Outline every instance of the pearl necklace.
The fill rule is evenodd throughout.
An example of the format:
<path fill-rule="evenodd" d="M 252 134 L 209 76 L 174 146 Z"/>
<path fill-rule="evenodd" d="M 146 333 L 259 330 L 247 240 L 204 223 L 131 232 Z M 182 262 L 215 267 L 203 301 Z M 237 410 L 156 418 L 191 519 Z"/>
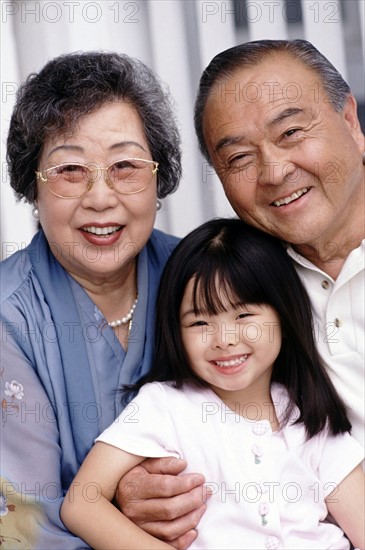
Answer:
<path fill-rule="evenodd" d="M 108 322 L 108 325 L 112 328 L 116 328 L 127 323 L 132 320 L 134 312 L 135 309 L 138 302 L 138 293 L 131 307 L 126 316 L 114 321 Z"/>

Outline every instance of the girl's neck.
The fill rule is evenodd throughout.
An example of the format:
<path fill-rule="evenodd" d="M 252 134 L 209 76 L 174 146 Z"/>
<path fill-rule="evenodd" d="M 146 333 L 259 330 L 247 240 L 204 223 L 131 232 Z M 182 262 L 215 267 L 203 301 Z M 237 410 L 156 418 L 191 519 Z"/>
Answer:
<path fill-rule="evenodd" d="M 263 420 L 266 420 L 270 422 L 272 430 L 277 431 L 280 425 L 277 416 L 269 387 L 263 391 L 248 391 L 250 389 L 238 391 L 226 391 L 215 387 L 211 388 L 227 407 L 240 416 L 252 422 Z"/>

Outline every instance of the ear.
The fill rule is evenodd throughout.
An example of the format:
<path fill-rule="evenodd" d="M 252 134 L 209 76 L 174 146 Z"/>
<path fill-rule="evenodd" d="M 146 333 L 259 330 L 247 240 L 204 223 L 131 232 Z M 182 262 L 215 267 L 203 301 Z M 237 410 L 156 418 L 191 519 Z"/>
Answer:
<path fill-rule="evenodd" d="M 365 138 L 362 132 L 360 124 L 357 113 L 357 104 L 356 100 L 352 94 L 350 94 L 346 101 L 343 111 L 344 121 L 348 128 L 354 140 L 357 144 L 360 150 L 363 154 L 365 150 Z"/>

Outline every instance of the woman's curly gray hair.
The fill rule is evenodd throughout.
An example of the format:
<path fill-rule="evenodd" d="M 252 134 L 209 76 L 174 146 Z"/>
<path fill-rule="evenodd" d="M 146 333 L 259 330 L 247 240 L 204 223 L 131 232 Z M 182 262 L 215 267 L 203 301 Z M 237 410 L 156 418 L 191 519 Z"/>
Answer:
<path fill-rule="evenodd" d="M 45 140 L 57 133 L 73 133 L 79 118 L 95 110 L 106 102 L 124 100 L 132 103 L 139 112 L 153 159 L 159 163 L 157 186 L 158 197 L 163 198 L 177 189 L 181 176 L 181 161 L 180 138 L 172 108 L 169 94 L 164 90 L 154 73 L 140 61 L 123 54 L 98 52 L 86 52 L 62 55 L 48 62 L 39 73 L 30 75 L 18 91 L 16 104 L 11 119 L 7 143 L 7 156 L 11 185 L 19 198 L 23 198 L 32 203 L 37 198 L 37 187 L 35 173 L 38 167 L 38 160 Z"/>

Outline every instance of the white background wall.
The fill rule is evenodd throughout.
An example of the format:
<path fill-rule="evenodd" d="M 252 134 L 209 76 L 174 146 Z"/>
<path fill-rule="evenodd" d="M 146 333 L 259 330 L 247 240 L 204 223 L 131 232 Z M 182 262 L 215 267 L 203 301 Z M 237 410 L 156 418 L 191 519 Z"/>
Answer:
<path fill-rule="evenodd" d="M 144 61 L 167 83 L 176 102 L 176 112 L 180 125 L 183 147 L 183 177 L 179 190 L 163 201 L 163 209 L 158 213 L 156 227 L 181 236 L 212 216 L 233 214 L 215 175 L 199 154 L 193 126 L 193 107 L 200 74 L 215 54 L 240 42 L 264 38 L 307 38 L 328 57 L 348 81 L 359 101 L 364 103 L 364 94 L 365 0 L 266 0 L 227 1 L 179 0 L 56 0 L 1 0 L 1 79 L 2 83 L 1 112 L 1 256 L 4 258 L 29 242 L 35 231 L 30 205 L 16 203 L 9 184 L 5 160 L 5 145 L 7 130 L 18 86 L 30 72 L 39 70 L 49 59 L 60 54 L 78 50 L 110 50 L 127 53 Z"/>

